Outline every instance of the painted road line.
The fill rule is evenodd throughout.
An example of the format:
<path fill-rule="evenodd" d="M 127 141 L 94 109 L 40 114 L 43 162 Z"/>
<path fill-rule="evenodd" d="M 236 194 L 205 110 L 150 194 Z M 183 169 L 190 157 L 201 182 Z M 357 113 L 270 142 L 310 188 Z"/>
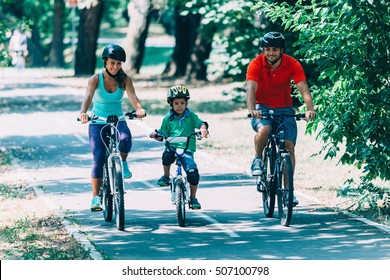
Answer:
<path fill-rule="evenodd" d="M 78 133 L 73 133 L 73 136 L 79 140 L 82 144 L 89 144 L 89 142 L 87 138 Z"/>
<path fill-rule="evenodd" d="M 218 221 L 211 217 L 201 212 L 194 212 L 194 214 L 208 221 L 225 233 L 229 236 L 233 238 L 237 238 L 240 237 L 240 236 L 228 227 L 218 222 Z"/>

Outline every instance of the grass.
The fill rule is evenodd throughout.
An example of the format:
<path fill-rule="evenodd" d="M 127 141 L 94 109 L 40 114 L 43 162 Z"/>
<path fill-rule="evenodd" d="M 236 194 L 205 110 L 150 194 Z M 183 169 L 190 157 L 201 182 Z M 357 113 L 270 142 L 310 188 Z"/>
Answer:
<path fill-rule="evenodd" d="M 39 219 L 33 216 L 16 220 L 12 226 L 4 226 L 0 228 L 0 258 L 4 260 L 81 260 L 90 259 L 88 252 L 84 250 L 80 244 L 65 231 L 59 218 L 55 216 L 50 216 L 45 218 Z"/>
<path fill-rule="evenodd" d="M 71 236 L 68 233 L 63 226 L 59 217 L 54 215 L 50 215 L 38 218 L 34 215 L 30 216 L 26 214 L 23 207 L 17 207 L 8 210 L 13 213 L 14 218 L 11 222 L 7 224 L 4 218 L 0 224 L 0 260 L 82 260 L 91 259 L 88 252 Z M 5 202 L 10 202 L 14 205 L 24 205 L 31 204 L 34 199 L 37 199 L 32 188 L 24 185 L 10 185 L 0 184 L 0 201 L 4 207 Z M 11 168 L 10 156 L 0 149 L 0 174 L 7 168 Z M 1 211 L 7 210 L 3 208 Z"/>

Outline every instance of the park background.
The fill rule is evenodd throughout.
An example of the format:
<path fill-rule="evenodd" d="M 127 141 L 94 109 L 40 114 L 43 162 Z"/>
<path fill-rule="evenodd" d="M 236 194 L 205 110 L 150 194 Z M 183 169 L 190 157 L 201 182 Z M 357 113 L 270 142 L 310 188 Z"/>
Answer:
<path fill-rule="evenodd" d="M 128 55 L 124 69 L 133 78 L 137 93 L 148 113 L 145 122 L 156 128 L 168 109 L 165 99 L 166 88 L 178 83 L 187 85 L 191 91 L 191 108 L 211 123 L 211 138 L 200 147 L 230 165 L 234 166 L 247 173 L 253 155 L 252 146 L 253 133 L 245 116 L 245 71 L 250 60 L 258 54 L 261 36 L 270 31 L 279 31 L 286 35 L 287 43 L 286 53 L 294 56 L 303 63 L 318 114 L 316 121 L 308 124 L 299 122 L 298 162 L 296 173 L 297 190 L 316 196 L 321 201 L 339 209 L 347 209 L 388 225 L 390 204 L 389 187 L 389 106 L 390 102 L 389 81 L 389 42 L 390 8 L 387 1 L 171 1 L 124 0 L 100 1 L 28 1 L 0 0 L 0 50 L 1 66 L 6 69 L 11 66 L 7 45 L 13 29 L 20 28 L 28 35 L 27 69 L 23 71 L 41 71 L 44 77 L 58 79 L 63 83 L 85 87 L 87 77 L 102 69 L 101 52 L 105 45 L 114 42 L 124 46 Z M 2 196 L 8 198 L 20 187 L 1 185 Z M 296 110 L 305 110 L 301 105 L 299 96 L 294 96 Z M 4 167 L 11 163 L 9 156 L 1 154 Z M 10 112 L 1 108 L 1 115 Z"/>

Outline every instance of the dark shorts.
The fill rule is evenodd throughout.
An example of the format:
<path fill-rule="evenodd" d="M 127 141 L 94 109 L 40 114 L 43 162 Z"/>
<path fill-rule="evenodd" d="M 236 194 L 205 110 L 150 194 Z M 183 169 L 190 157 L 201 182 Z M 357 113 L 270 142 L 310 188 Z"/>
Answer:
<path fill-rule="evenodd" d="M 189 170 L 193 169 L 197 169 L 197 166 L 194 160 L 194 157 L 192 153 L 191 152 L 187 152 L 182 156 L 184 157 L 179 158 L 183 167 L 186 172 Z M 163 152 L 162 159 L 162 164 L 166 166 L 170 165 L 175 162 L 176 157 L 175 153 L 168 150 L 166 150 Z"/>
<path fill-rule="evenodd" d="M 289 117 L 284 120 L 283 125 L 285 135 L 285 139 L 290 141 L 296 144 L 297 136 L 297 124 L 295 118 Z M 271 125 L 274 133 L 280 127 L 280 123 L 269 119 L 253 118 L 251 120 L 251 124 L 254 131 L 257 132 L 262 126 Z M 263 105 L 257 103 L 256 108 L 257 110 L 261 110 L 263 112 L 267 112 L 272 109 L 276 114 L 295 114 L 295 110 L 290 107 L 273 109 Z"/>

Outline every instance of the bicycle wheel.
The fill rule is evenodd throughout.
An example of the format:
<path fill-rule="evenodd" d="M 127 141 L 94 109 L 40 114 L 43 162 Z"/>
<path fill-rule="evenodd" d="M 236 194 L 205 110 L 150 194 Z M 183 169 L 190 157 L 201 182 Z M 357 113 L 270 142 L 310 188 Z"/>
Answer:
<path fill-rule="evenodd" d="M 266 172 L 261 176 L 261 181 L 258 183 L 263 185 L 261 189 L 262 194 L 263 208 L 264 215 L 267 217 L 272 217 L 274 212 L 276 196 L 276 187 L 275 183 L 274 176 L 275 163 L 276 153 L 275 149 L 273 145 L 269 145 L 264 152 L 263 160 Z"/>
<path fill-rule="evenodd" d="M 178 223 L 180 227 L 184 227 L 185 225 L 186 214 L 185 209 L 185 191 L 184 182 L 181 180 L 176 180 L 174 187 L 175 187 L 176 203 L 176 215 Z"/>
<path fill-rule="evenodd" d="M 293 172 L 291 160 L 290 155 L 285 154 L 282 159 L 280 171 L 278 178 L 278 189 L 277 193 L 278 197 L 278 205 L 279 217 L 283 226 L 289 226 L 292 218 L 293 204 L 293 194 L 294 190 L 293 183 Z"/>
<path fill-rule="evenodd" d="M 106 160 L 103 169 L 103 176 L 101 190 L 101 196 L 103 207 L 103 214 L 105 221 L 110 222 L 112 221 L 113 209 L 113 197 L 111 193 L 110 184 L 108 174 L 108 165 Z"/>
<path fill-rule="evenodd" d="M 112 166 L 113 184 L 114 182 L 113 188 L 114 192 L 113 196 L 115 213 L 116 225 L 119 231 L 120 230 L 124 230 L 125 213 L 124 202 L 124 190 L 122 170 L 121 159 L 118 157 L 114 157 L 112 160 Z"/>

